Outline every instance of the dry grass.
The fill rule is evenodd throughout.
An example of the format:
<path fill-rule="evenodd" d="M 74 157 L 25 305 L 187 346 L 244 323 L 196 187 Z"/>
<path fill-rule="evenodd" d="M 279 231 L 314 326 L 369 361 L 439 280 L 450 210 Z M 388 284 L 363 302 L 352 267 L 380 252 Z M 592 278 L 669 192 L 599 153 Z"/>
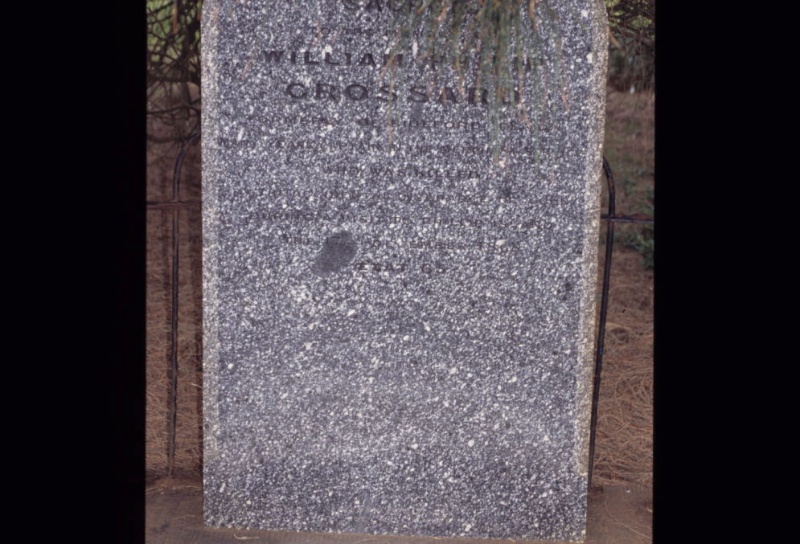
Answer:
<path fill-rule="evenodd" d="M 653 273 L 643 269 L 639 254 L 624 248 L 618 241 L 614 253 L 604 364 L 599 404 L 594 483 L 601 485 L 628 483 L 652 484 L 653 328 Z M 197 479 L 201 467 L 202 421 L 201 401 L 202 369 L 201 231 L 200 210 L 180 211 L 178 369 L 178 399 L 175 474 Z M 147 277 L 147 393 L 146 464 L 150 480 L 156 479 L 167 474 L 168 401 L 171 330 L 172 219 L 169 211 L 149 210 L 148 214 Z M 608 99 L 606 154 L 616 173 L 618 213 L 638 213 L 645 200 L 648 186 L 653 187 L 653 101 L 651 96 L 610 92 Z M 179 149 L 165 145 L 151 145 L 149 152 L 148 195 L 149 200 L 169 200 L 171 193 L 173 163 Z M 199 145 L 187 155 L 181 179 L 181 200 L 200 200 L 200 174 Z M 627 230 L 638 226 L 618 226 L 617 241 Z"/>
<path fill-rule="evenodd" d="M 593 478 L 593 485 L 608 485 L 634 483 L 652 485 L 653 471 L 653 272 L 644 269 L 642 255 L 623 247 L 626 236 L 644 227 L 640 225 L 617 224 L 610 287 L 603 370 L 600 391 Z M 632 94 L 610 91 L 607 98 L 606 140 L 604 152 L 614 172 L 617 214 L 652 213 L 650 201 L 654 188 L 654 96 L 649 93 Z M 604 248 L 601 248 L 601 268 L 604 260 Z"/>
<path fill-rule="evenodd" d="M 643 269 L 640 254 L 627 250 L 617 250 L 613 256 L 608 315 L 598 413 L 593 479 L 593 485 L 617 485 L 624 483 L 652 484 L 653 427 L 652 411 L 653 405 L 653 311 L 652 273 Z"/>
<path fill-rule="evenodd" d="M 201 218 L 199 209 L 178 211 L 179 251 L 177 358 L 178 362 L 175 473 L 199 474 L 201 459 L 202 427 L 201 397 L 202 377 L 202 311 Z M 172 235 L 173 223 L 171 211 L 149 210 L 147 217 L 147 312 L 146 467 L 150 477 L 167 475 L 168 470 L 168 428 L 172 327 Z M 171 199 L 173 166 L 177 148 L 164 144 L 150 146 L 148 159 L 148 200 L 165 201 Z M 200 177 L 199 148 L 195 148 L 187 155 L 180 181 L 180 200 L 200 200 Z"/>

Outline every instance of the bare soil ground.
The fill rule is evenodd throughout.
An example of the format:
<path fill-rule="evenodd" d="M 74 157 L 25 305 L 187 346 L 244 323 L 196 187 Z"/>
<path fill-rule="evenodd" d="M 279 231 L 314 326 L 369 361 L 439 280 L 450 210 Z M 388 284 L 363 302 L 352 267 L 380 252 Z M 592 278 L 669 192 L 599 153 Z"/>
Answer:
<path fill-rule="evenodd" d="M 147 219 L 147 417 L 146 421 L 147 515 L 148 542 L 234 542 L 233 538 L 214 531 L 212 538 L 202 532 L 198 506 L 202 455 L 202 283 L 200 207 L 196 205 L 177 211 L 178 249 L 177 411 L 173 478 L 168 478 L 169 374 L 171 355 L 172 321 L 171 277 L 173 268 L 173 211 L 150 208 Z M 653 426 L 653 271 L 644 267 L 649 241 L 647 226 L 620 224 L 616 225 L 605 352 L 599 404 L 588 542 L 625 543 L 651 543 Z M 608 89 L 605 155 L 614 171 L 617 214 L 654 213 L 654 96 L 649 93 L 624 94 Z M 150 144 L 148 152 L 148 202 L 164 202 L 172 199 L 174 162 L 180 148 L 171 144 Z M 189 148 L 181 173 L 178 201 L 200 203 L 200 145 Z M 256 537 L 267 542 L 299 542 L 298 538 L 279 538 L 273 534 Z M 606 228 L 602 230 L 600 253 L 602 270 Z M 183 519 L 193 533 L 173 533 L 182 530 L 178 518 Z M 168 135 L 169 127 L 153 127 L 152 132 Z M 164 496 L 173 497 L 173 503 L 164 504 Z"/>

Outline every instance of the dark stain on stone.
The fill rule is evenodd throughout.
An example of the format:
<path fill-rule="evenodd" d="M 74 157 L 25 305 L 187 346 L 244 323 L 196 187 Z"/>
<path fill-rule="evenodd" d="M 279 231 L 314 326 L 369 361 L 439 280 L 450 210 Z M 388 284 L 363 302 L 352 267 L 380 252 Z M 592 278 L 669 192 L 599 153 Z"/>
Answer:
<path fill-rule="evenodd" d="M 342 231 L 331 235 L 326 238 L 322 248 L 311 267 L 313 272 L 318 275 L 323 276 L 340 270 L 350 263 L 356 255 L 357 245 L 351 233 L 347 231 Z"/>

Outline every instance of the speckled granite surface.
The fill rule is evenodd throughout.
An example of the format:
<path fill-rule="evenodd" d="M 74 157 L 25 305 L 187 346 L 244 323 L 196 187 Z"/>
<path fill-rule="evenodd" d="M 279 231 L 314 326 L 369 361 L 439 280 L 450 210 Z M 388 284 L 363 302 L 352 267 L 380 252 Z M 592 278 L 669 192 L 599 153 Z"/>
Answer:
<path fill-rule="evenodd" d="M 397 48 L 394 69 L 384 68 L 393 18 L 409 6 L 405 0 L 205 1 L 203 28 L 204 409 L 204 511 L 208 525 L 264 529 L 416 535 L 581 540 L 585 529 L 606 40 L 605 15 L 601 1 L 553 0 L 542 4 L 536 34 L 526 29 L 525 45 L 531 59 L 517 92 L 522 106 L 508 104 L 494 132 L 482 90 L 467 67 L 463 79 L 444 65 L 421 61 L 418 41 Z M 502 150 L 493 161 L 492 145 Z"/>

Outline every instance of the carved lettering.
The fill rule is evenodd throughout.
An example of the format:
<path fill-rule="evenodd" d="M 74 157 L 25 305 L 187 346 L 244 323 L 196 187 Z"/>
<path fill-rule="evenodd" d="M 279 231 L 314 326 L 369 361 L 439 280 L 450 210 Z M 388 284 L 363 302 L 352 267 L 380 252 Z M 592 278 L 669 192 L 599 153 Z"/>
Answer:
<path fill-rule="evenodd" d="M 369 92 L 368 92 L 367 88 L 362 85 L 358 84 L 351 84 L 345 88 L 345 93 L 347 97 L 353 100 L 362 100 L 368 97 Z"/>
<path fill-rule="evenodd" d="M 387 8 L 392 11 L 398 12 L 404 9 L 408 10 L 420 6 L 420 0 L 415 1 L 413 0 L 387 0 Z"/>
<path fill-rule="evenodd" d="M 446 63 L 445 55 L 431 55 L 430 59 L 427 65 L 429 69 L 433 70 L 433 71 L 437 70 L 438 66 Z"/>
<path fill-rule="evenodd" d="M 285 92 L 293 98 L 298 99 L 307 98 L 308 92 L 304 85 L 300 83 L 290 83 L 286 88 Z"/>
<path fill-rule="evenodd" d="M 385 102 L 395 102 L 398 98 L 398 93 L 391 91 L 390 86 L 388 85 L 383 85 L 378 91 L 378 93 L 375 98 L 378 100 Z"/>
<path fill-rule="evenodd" d="M 473 87 L 468 89 L 468 103 L 472 105 L 476 104 L 476 98 L 475 96 L 478 91 L 481 91 L 479 99 L 482 104 L 488 104 L 488 90 L 484 89 L 478 89 Z"/>
<path fill-rule="evenodd" d="M 431 99 L 431 95 L 423 87 L 413 86 L 403 95 L 391 89 L 390 85 L 385 84 L 378 88 L 372 90 L 365 85 L 356 82 L 345 85 L 343 95 L 348 99 L 354 101 L 361 101 L 369 98 L 384 102 L 393 102 L 403 97 L 410 101 L 418 103 L 428 103 Z M 479 128 L 475 122 L 468 124 L 462 121 L 455 122 L 451 121 L 443 123 L 436 121 L 431 122 L 413 120 L 402 122 L 406 128 L 421 128 L 475 130 Z M 314 84 L 313 98 L 320 100 L 330 100 L 339 101 L 342 95 L 339 85 L 319 81 Z M 462 103 L 458 93 L 454 88 L 444 87 L 435 91 L 436 101 L 443 105 Z M 306 99 L 312 97 L 305 84 L 298 82 L 292 82 L 286 86 L 284 93 L 296 99 Z M 488 90 L 471 88 L 467 92 L 467 103 L 471 105 L 488 105 Z M 502 94 L 498 96 L 498 101 L 502 100 L 502 104 L 510 104 L 509 96 L 513 95 L 515 103 L 519 103 L 521 99 L 520 93 L 515 90 L 507 90 Z M 366 126 L 372 123 L 363 119 L 357 122 Z M 476 98 L 479 90 L 480 96 Z"/>
<path fill-rule="evenodd" d="M 309 66 L 324 64 L 330 66 L 353 66 L 353 52 L 346 51 L 317 53 L 311 50 L 302 51 L 303 64 Z M 382 59 L 382 66 L 387 67 L 403 67 L 404 63 L 404 55 L 399 53 L 393 54 L 384 54 L 378 57 Z M 285 57 L 285 50 L 271 50 L 263 52 L 265 59 L 268 64 L 281 64 Z M 356 66 L 378 67 L 373 53 L 365 52 L 360 55 Z M 290 51 L 288 57 L 290 64 L 297 64 L 298 55 L 299 51 Z M 316 60 L 321 55 L 322 61 Z M 344 56 L 344 62 L 341 61 Z"/>
<path fill-rule="evenodd" d="M 342 0 L 345 9 L 349 11 L 357 11 L 362 9 L 366 11 L 374 11 L 381 12 L 384 7 L 393 12 L 416 10 L 422 7 L 424 0 Z"/>
<path fill-rule="evenodd" d="M 291 234 L 281 234 L 281 240 L 285 243 L 291 245 L 309 246 L 313 244 L 313 242 L 308 236 Z"/>
<path fill-rule="evenodd" d="M 338 88 L 334 85 L 327 84 L 318 82 L 316 85 L 315 99 L 320 99 L 324 98 L 329 99 L 336 101 L 339 99 L 338 92 Z"/>
<path fill-rule="evenodd" d="M 267 63 L 273 63 L 279 64 L 283 56 L 284 52 L 283 50 L 275 50 L 271 51 L 264 51 Z"/>
<path fill-rule="evenodd" d="M 359 65 L 363 66 L 367 66 L 367 65 L 375 67 L 377 65 L 376 64 L 372 55 L 368 53 L 364 54 L 358 64 Z"/>
<path fill-rule="evenodd" d="M 429 262 L 418 263 L 411 267 L 408 262 L 400 261 L 390 261 L 392 260 L 381 261 L 365 260 L 354 262 L 354 267 L 358 272 L 364 272 L 398 274 L 413 270 L 420 272 L 427 275 L 439 275 L 444 274 L 447 270 L 445 266 L 437 261 L 433 263 Z"/>
<path fill-rule="evenodd" d="M 443 104 L 452 103 L 457 103 L 456 93 L 452 88 L 448 87 L 443 87 L 438 101 Z"/>
<path fill-rule="evenodd" d="M 418 86 L 412 86 L 410 92 L 409 99 L 415 102 L 423 103 L 428 102 L 429 98 L 426 93 L 419 90 Z"/>

